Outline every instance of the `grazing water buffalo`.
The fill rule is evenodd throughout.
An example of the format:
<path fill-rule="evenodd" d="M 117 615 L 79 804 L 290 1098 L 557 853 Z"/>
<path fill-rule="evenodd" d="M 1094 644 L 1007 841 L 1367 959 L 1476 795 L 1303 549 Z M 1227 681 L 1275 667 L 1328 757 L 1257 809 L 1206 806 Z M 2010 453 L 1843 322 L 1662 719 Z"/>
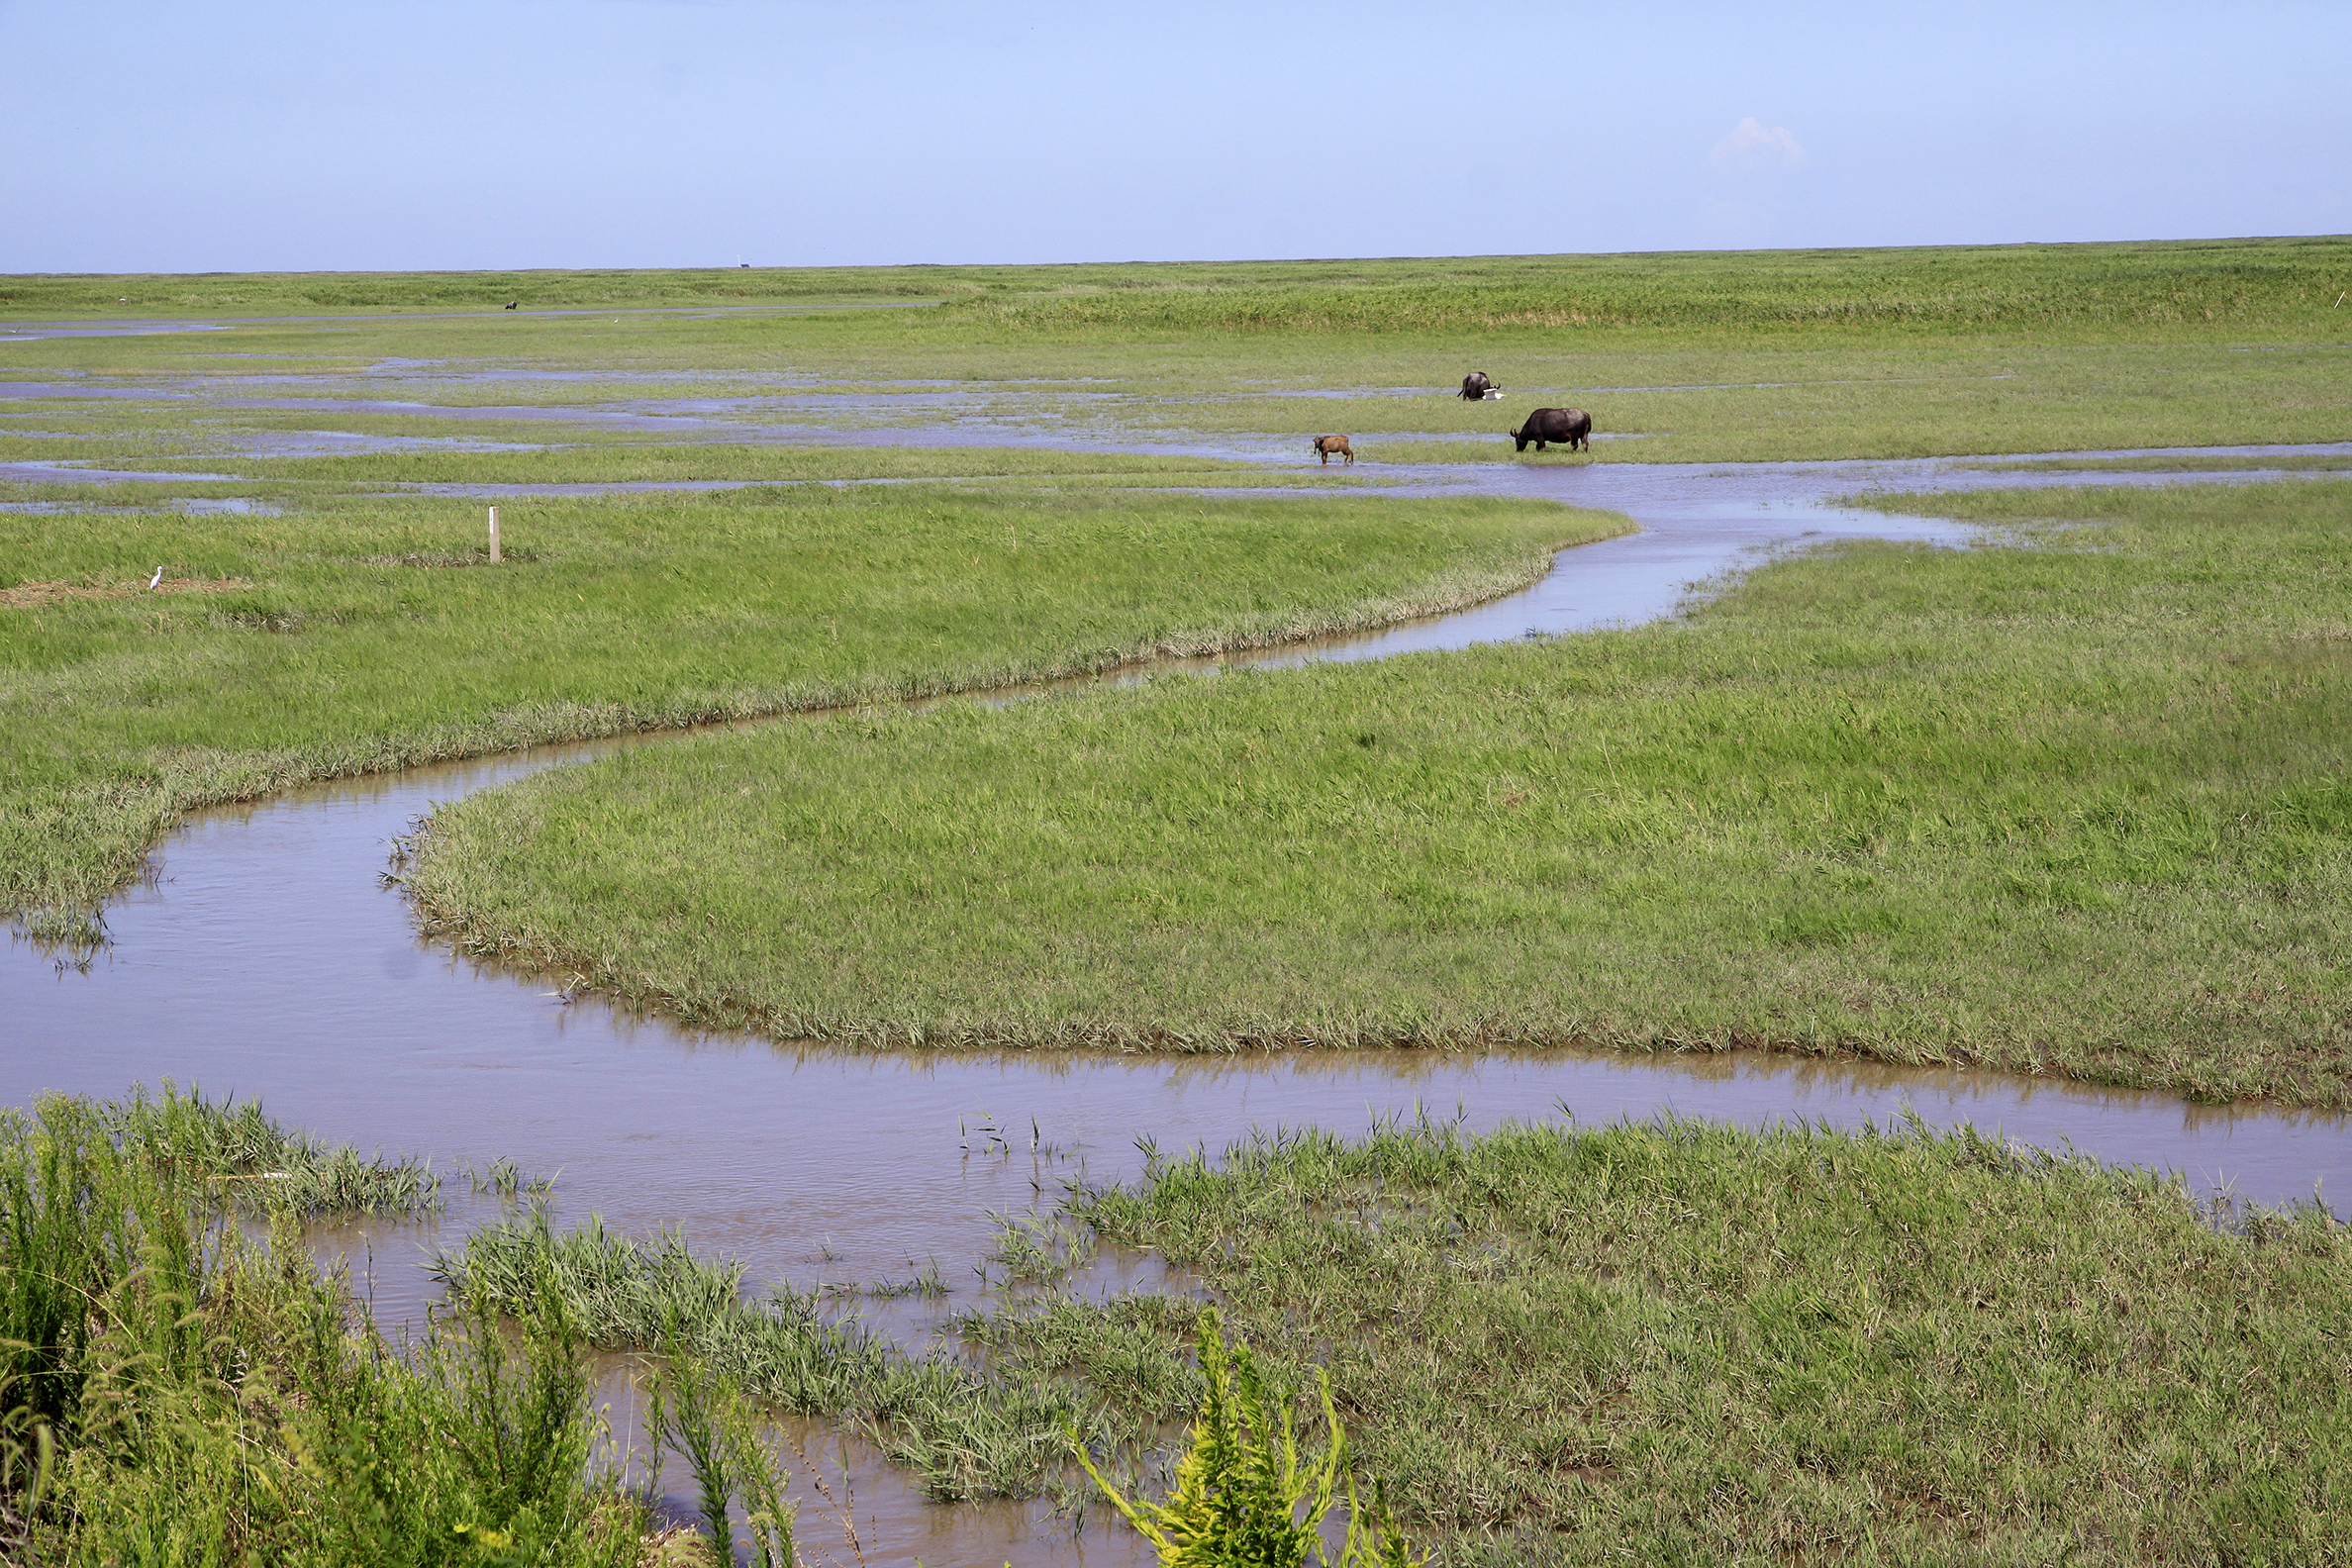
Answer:
<path fill-rule="evenodd" d="M 1311 449 L 1320 456 L 1325 466 L 1334 454 L 1342 456 L 1345 464 L 1352 464 L 1355 458 L 1347 437 L 1343 435 L 1322 437 L 1315 439 Z"/>
<path fill-rule="evenodd" d="M 1472 371 L 1464 378 L 1459 396 L 1464 400 L 1477 401 L 1490 397 L 1495 389 L 1490 377 L 1484 371 Z"/>
<path fill-rule="evenodd" d="M 1565 442 L 1572 450 L 1580 446 L 1588 450 L 1592 420 L 1586 412 L 1577 409 L 1539 408 L 1532 411 L 1521 426 L 1509 432 L 1520 452 L 1532 441 L 1540 453 L 1551 442 Z"/>

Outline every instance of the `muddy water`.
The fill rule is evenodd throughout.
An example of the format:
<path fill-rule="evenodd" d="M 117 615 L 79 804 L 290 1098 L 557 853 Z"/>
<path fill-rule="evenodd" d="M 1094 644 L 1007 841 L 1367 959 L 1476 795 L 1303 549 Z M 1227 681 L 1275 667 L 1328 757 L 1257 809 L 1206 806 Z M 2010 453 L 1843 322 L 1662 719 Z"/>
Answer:
<path fill-rule="evenodd" d="M 333 1138 L 433 1154 L 445 1169 L 507 1156 L 557 1179 L 561 1218 L 597 1213 L 628 1232 L 682 1225 L 697 1248 L 742 1258 L 752 1279 L 848 1286 L 905 1281 L 934 1262 L 950 1293 L 868 1303 L 876 1325 L 911 1343 L 985 1294 L 972 1266 L 988 1250 L 996 1215 L 1051 1208 L 1065 1180 L 1131 1177 L 1142 1163 L 1136 1140 L 1214 1148 L 1252 1129 L 1312 1124 L 1345 1130 L 1423 1112 L 1487 1128 L 1509 1118 L 1571 1117 L 1588 1124 L 1673 1113 L 1756 1125 L 1799 1117 L 1849 1127 L 1905 1114 L 2169 1170 L 2264 1203 L 2337 1194 L 2352 1183 L 2352 1143 L 2342 1120 L 1987 1075 L 1749 1056 L 1641 1058 L 1565 1053 L 1458 1058 L 1428 1054 L 1201 1058 L 860 1056 L 694 1033 L 588 999 L 567 1000 L 556 980 L 484 969 L 417 938 L 399 894 L 379 883 L 392 836 L 439 802 L 652 737 L 558 748 L 306 789 L 260 805 L 198 814 L 160 845 L 153 878 L 108 912 L 114 944 L 81 972 L 16 941 L 0 954 L 0 1104 L 23 1104 L 44 1088 L 108 1096 L 163 1077 L 262 1099 L 274 1115 Z M 1643 619 L 1760 552 L 1853 535 L 1958 542 L 1951 525 L 1834 507 L 1828 499 L 1874 485 L 2013 484 L 2020 478 L 1922 462 L 1686 466 L 1557 465 L 1399 469 L 1435 488 L 1546 496 L 1628 512 L 1640 534 L 1567 552 L 1535 589 L 1466 614 L 1321 647 L 1270 651 L 1260 662 L 1361 657 Z M 1131 1535 L 1043 1525 L 1030 1508 L 935 1510 L 862 1449 L 836 1445 L 833 1481 L 853 1480 L 868 1552 L 939 1565 L 1138 1561 Z M 327 1238 L 353 1257 L 380 1317 L 413 1320 L 436 1292 L 422 1261 L 498 1206 L 462 1197 L 439 1225 L 355 1225 Z M 1150 1277 L 1148 1260 L 1118 1259 L 1094 1289 Z"/>

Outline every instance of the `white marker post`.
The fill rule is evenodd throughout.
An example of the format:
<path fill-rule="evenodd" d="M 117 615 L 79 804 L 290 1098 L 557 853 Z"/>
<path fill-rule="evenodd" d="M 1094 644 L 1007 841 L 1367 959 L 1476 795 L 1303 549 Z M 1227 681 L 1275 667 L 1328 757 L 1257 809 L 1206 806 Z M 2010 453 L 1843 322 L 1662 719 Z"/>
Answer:
<path fill-rule="evenodd" d="M 488 525 L 489 558 L 491 563 L 496 564 L 502 562 L 499 530 L 498 508 L 493 506 L 488 509 Z"/>

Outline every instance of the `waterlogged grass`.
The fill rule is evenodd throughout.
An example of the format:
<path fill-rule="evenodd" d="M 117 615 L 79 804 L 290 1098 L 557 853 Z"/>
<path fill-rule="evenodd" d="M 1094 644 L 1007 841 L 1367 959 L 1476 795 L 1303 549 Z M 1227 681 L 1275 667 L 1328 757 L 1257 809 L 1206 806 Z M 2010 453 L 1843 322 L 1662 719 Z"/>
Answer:
<path fill-rule="evenodd" d="M 312 1144 L 277 1128 L 256 1111 L 169 1096 L 115 1105 L 57 1098 L 0 1118 L 0 1558 L 57 1565 L 528 1562 L 553 1565 L 636 1564 L 647 1521 L 641 1500 L 591 1461 L 599 1447 L 579 1338 L 544 1296 L 524 1304 L 512 1336 L 487 1312 L 448 1321 L 415 1343 L 391 1344 L 369 1326 L 341 1274 L 321 1275 L 303 1252 L 295 1205 L 276 1204 L 265 1249 L 234 1224 L 233 1178 Z"/>
<path fill-rule="evenodd" d="M 1293 1382 L 1327 1367 L 1358 1468 L 1385 1481 L 1413 1538 L 1450 1564 L 1600 1562 L 1976 1565 L 2332 1562 L 2352 1553 L 2352 1526 L 2336 1502 L 2352 1479 L 2352 1408 L 2339 1345 L 2352 1328 L 2352 1235 L 2317 1210 L 2260 1216 L 2226 1228 L 2167 1180 L 1911 1128 L 1859 1135 L 1798 1127 L 1759 1132 L 1675 1123 L 1600 1129 L 1513 1127 L 1483 1137 L 1427 1126 L 1391 1127 L 1354 1142 L 1311 1130 L 1156 1164 L 1133 1186 L 1082 1193 L 1073 1210 L 1102 1236 L 1156 1249 L 1214 1291 L 1233 1335 Z M 1000 1311 L 969 1330 L 1004 1364 L 1046 1365 L 1167 1417 L 1185 1410 L 1191 1379 L 1180 1352 L 1189 1302 L 1133 1299 Z"/>
<path fill-rule="evenodd" d="M 1641 1049 L 1776 1048 L 2066 1074 L 2205 1096 L 2352 1105 L 2346 949 L 2352 948 L 2352 592 L 2341 544 L 2352 488 L 2305 479 L 2265 485 L 1885 498 L 1882 504 L 2005 527 L 1968 551 L 1866 543 L 1766 566 L 1684 619 L 1631 630 L 1349 665 L 1164 682 L 996 708 L 856 714 L 638 751 L 470 798 L 438 814 L 409 874 L 420 909 L 468 949 L 557 968 L 699 1022 L 889 1045 L 1340 1046 L 1599 1043 Z"/>
<path fill-rule="evenodd" d="M 183 1093 L 167 1081 L 158 1096 L 139 1089 L 123 1102 L 46 1101 L 32 1117 L 0 1109 L 0 1140 L 19 1148 L 30 1138 L 62 1136 L 61 1127 L 104 1152 L 103 1164 L 149 1177 L 223 1213 L 251 1217 L 285 1213 L 304 1220 L 346 1219 L 362 1215 L 430 1216 L 443 1207 L 440 1180 L 421 1159 L 363 1155 L 350 1145 L 328 1145 L 266 1117 L 257 1101 L 208 1100 L 199 1089 Z"/>
<path fill-rule="evenodd" d="M 436 1272 L 466 1302 L 511 1313 L 529 1313 L 539 1292 L 548 1291 L 591 1343 L 603 1349 L 689 1356 L 746 1398 L 771 1412 L 854 1421 L 891 1459 L 915 1471 L 927 1495 L 939 1502 L 1035 1494 L 1062 1470 L 1064 1433 L 1075 1428 L 1104 1443 L 1123 1433 L 1100 1403 L 1080 1399 L 1067 1381 L 1035 1372 L 1013 1379 L 987 1378 L 950 1353 L 908 1355 L 852 1323 L 825 1318 L 818 1295 L 777 1285 L 762 1299 L 745 1298 L 739 1266 L 697 1258 L 674 1233 L 645 1244 L 610 1234 L 595 1223 L 557 1233 L 542 1216 L 477 1229 L 460 1252 L 439 1258 Z"/>
<path fill-rule="evenodd" d="M 484 560 L 483 514 L 471 503 L 312 498 L 276 517 L 0 516 L 0 908 L 71 921 L 120 886 L 156 833 L 194 804 L 267 794 L 293 783 L 554 739 L 1016 682 L 1102 668 L 1148 655 L 1269 642 L 1475 602 L 1534 578 L 1554 547 L 1621 532 L 1622 520 L 1541 504 L 1324 498 L 1314 504 L 1103 491 L 1077 479 L 1065 490 L 985 494 L 930 487 L 533 501 L 503 513 L 504 567 L 471 570 Z M 222 488 L 168 484 L 121 490 L 127 506 Z M 159 563 L 178 592 L 141 591 Z"/>

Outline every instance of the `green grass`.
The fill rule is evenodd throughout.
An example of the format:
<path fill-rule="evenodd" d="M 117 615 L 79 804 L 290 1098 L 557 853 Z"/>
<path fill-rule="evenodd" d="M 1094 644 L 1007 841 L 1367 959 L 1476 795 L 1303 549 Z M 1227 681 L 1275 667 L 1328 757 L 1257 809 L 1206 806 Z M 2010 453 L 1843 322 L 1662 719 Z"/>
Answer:
<path fill-rule="evenodd" d="M 956 500 L 986 532 L 998 506 L 1095 507 L 1105 531 L 1130 510 L 1163 541 L 1194 502 L 1125 503 L 1119 490 L 1315 485 L 1375 491 L 1382 480 L 1097 452 L 1102 441 L 1225 446 L 1349 431 L 1367 453 L 1396 462 L 1659 462 L 2051 451 L 2158 444 L 2344 440 L 2352 431 L 2352 314 L 2327 310 L 2352 243 L 2342 238 L 2105 245 L 1174 265 L 0 279 L 0 316 L 195 314 L 231 323 L 224 333 L 10 343 L 0 376 L 121 394 L 9 403 L 0 456 L 60 456 L 241 478 L 117 485 L 60 478 L 0 484 L 0 501 L 44 510 L 0 519 L 0 594 L 27 583 L 142 582 L 156 564 L 243 579 L 232 595 L 0 609 L 0 909 L 75 931 L 178 811 L 326 774 L 563 735 L 1085 667 L 1118 650 L 1340 624 L 1515 579 L 1485 544 L 1447 563 L 1410 545 L 1427 510 L 1353 514 L 1386 539 L 1345 594 L 1268 574 L 1143 613 L 1127 580 L 1087 585 L 1046 561 L 948 585 L 962 623 L 930 620 L 932 588 L 877 594 L 862 573 L 768 576 L 769 551 L 800 551 L 801 525 L 743 520 L 825 512 L 818 497 L 534 504 L 508 528 L 527 580 L 487 594 L 391 565 L 469 559 L 472 506 L 390 499 L 401 485 L 946 479 L 1025 494 Z M 794 425 L 845 436 L 977 419 L 1079 450 L 771 445 Z M 299 430 L 531 443 L 543 449 L 233 457 L 240 441 Z M 1589 454 L 1514 457 L 1502 433 L 1534 402 L 1578 403 L 1613 437 Z M 696 316 L 682 307 L 921 299 L 940 308 Z M 922 540 L 931 502 L 907 495 L 867 501 L 872 542 L 903 523 Z M 274 521 L 179 518 L 178 503 L 230 499 L 278 507 Z M 1449 390 L 1475 364 L 1511 390 L 1504 404 L 1464 405 Z M 515 611 L 530 632 L 505 669 L 479 631 Z M 493 308 L 513 299 L 617 312 L 538 319 Z M 1129 596 L 1127 622 L 1086 606 L 1097 589 Z"/>
<path fill-rule="evenodd" d="M 233 465 L 239 473 L 270 481 L 306 481 L 328 485 L 412 483 L 478 484 L 622 483 L 733 480 L 762 481 L 1063 476 L 1096 477 L 1230 476 L 1240 472 L 1261 485 L 1267 476 L 1239 463 L 1210 459 L 1011 448 L 764 446 L 711 443 L 692 445 L 601 443 L 526 452 L 407 451 L 292 458 L 166 458 L 193 468 Z"/>
<path fill-rule="evenodd" d="M 1227 1328 L 1280 1376 L 1327 1368 L 1358 1467 L 1385 1481 L 1416 1541 L 1454 1565 L 1622 1561 L 1700 1565 L 2311 1564 L 2352 1554 L 2352 1396 L 2341 1374 L 2341 1343 L 2352 1330 L 2352 1234 L 2314 1209 L 2222 1226 L 2172 1182 L 1912 1128 L 1855 1134 L 1800 1127 L 1759 1132 L 1675 1123 L 1602 1129 L 1515 1127 L 1484 1136 L 1405 1125 L 1350 1142 L 1312 1129 L 1153 1165 L 1136 1184 L 1082 1193 L 1073 1212 L 1101 1237 L 1157 1250 L 1223 1303 Z M 1194 1388 L 1181 1351 L 1193 1302 L 1148 1297 L 1000 1310 L 966 1325 L 999 1365 L 1053 1370 L 1141 1414 L 1182 1415 Z"/>
<path fill-rule="evenodd" d="M 1071 490 L 989 494 L 931 487 L 535 501 L 504 510 L 505 567 L 471 571 L 483 551 L 482 513 L 474 503 L 311 499 L 280 517 L 0 516 L 0 592 L 32 582 L 142 588 L 156 564 L 211 591 L 0 605 L 0 910 L 86 912 L 122 883 L 155 833 L 193 804 L 265 795 L 295 782 L 561 738 L 1041 679 L 1145 657 L 1266 642 L 1478 601 L 1539 575 L 1552 547 L 1620 532 L 1622 520 L 1538 504 L 1205 499 L 1100 489 L 1080 480 Z M 217 485 L 128 488 L 126 503 Z"/>
<path fill-rule="evenodd" d="M 2221 1099 L 2252 1095 L 2336 1108 L 2352 1103 L 2346 949 L 2352 948 L 2352 592 L 2341 544 L 2352 486 L 2303 479 L 2264 485 L 1880 498 L 2008 529 L 1968 551 L 1865 543 L 1766 567 L 1687 618 L 1632 630 L 1350 665 L 1160 683 L 995 708 L 858 714 L 636 751 L 444 807 L 410 870 L 412 893 L 445 935 L 471 950 L 559 967 L 695 1021 L 884 1045 L 1285 1046 L 1607 1044 L 1640 1049 L 1774 1048 L 2056 1073 Z"/>

